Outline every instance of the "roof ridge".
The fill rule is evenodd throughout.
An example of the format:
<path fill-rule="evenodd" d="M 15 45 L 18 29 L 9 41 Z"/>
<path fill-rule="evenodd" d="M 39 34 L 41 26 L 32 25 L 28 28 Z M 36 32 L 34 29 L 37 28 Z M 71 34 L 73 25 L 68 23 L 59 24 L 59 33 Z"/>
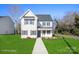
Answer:
<path fill-rule="evenodd" d="M 51 15 L 49 14 L 34 14 L 37 15 Z"/>
<path fill-rule="evenodd" d="M 0 18 L 9 17 L 11 16 L 0 16 Z"/>

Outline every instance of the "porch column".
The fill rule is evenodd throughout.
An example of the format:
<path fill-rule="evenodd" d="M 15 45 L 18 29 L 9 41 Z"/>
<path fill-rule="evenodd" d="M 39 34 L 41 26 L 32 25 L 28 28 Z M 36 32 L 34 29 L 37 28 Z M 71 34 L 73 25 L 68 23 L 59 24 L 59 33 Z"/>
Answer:
<path fill-rule="evenodd" d="M 41 37 L 43 37 L 43 31 L 41 29 Z"/>

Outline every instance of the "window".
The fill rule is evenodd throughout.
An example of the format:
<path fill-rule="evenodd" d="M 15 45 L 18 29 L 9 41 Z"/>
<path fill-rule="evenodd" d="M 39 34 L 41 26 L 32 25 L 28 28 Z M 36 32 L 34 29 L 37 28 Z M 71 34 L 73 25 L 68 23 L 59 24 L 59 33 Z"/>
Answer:
<path fill-rule="evenodd" d="M 28 24 L 29 22 L 29 20 L 25 19 L 24 20 L 24 24 Z"/>
<path fill-rule="evenodd" d="M 45 26 L 47 24 L 44 22 L 42 22 L 43 26 Z"/>
<path fill-rule="evenodd" d="M 47 22 L 47 26 L 50 26 L 50 22 Z"/>
<path fill-rule="evenodd" d="M 30 20 L 30 24 L 34 24 L 34 20 Z"/>
<path fill-rule="evenodd" d="M 44 26 L 50 26 L 50 22 L 48 21 L 43 21 L 42 24 Z"/>
<path fill-rule="evenodd" d="M 30 34 L 32 35 L 36 35 L 36 31 L 31 31 Z"/>
<path fill-rule="evenodd" d="M 24 31 L 26 30 L 22 31 L 22 35 L 28 35 L 28 31 Z"/>
<path fill-rule="evenodd" d="M 45 32 L 47 31 L 43 31 L 43 34 L 47 33 Z"/>
<path fill-rule="evenodd" d="M 48 29 L 47 34 L 50 34 L 50 30 L 49 31 Z"/>
<path fill-rule="evenodd" d="M 34 22 L 34 19 L 24 19 L 24 24 L 32 24 L 33 26 Z"/>

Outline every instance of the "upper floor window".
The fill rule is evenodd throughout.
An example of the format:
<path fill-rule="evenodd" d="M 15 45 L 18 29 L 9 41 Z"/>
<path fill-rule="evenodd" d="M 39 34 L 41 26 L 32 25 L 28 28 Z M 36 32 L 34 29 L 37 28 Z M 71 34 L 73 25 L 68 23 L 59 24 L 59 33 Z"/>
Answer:
<path fill-rule="evenodd" d="M 30 22 L 26 19 L 24 19 L 24 24 L 28 24 Z"/>
<path fill-rule="evenodd" d="M 50 26 L 50 22 L 48 21 L 43 21 L 42 24 L 44 26 Z"/>
<path fill-rule="evenodd" d="M 50 26 L 50 22 L 47 22 L 47 26 Z"/>
<path fill-rule="evenodd" d="M 34 19 L 24 19 L 24 24 L 29 24 L 33 25 L 34 23 Z"/>
<path fill-rule="evenodd" d="M 34 24 L 34 20 L 30 20 L 30 24 Z"/>
<path fill-rule="evenodd" d="M 44 22 L 42 22 L 42 25 L 45 26 L 47 24 Z"/>

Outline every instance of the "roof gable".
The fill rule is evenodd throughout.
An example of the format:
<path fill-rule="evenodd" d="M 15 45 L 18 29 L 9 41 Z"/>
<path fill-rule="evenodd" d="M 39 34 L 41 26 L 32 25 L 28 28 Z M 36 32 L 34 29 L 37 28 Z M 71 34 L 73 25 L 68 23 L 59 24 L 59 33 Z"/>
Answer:
<path fill-rule="evenodd" d="M 29 9 L 19 18 L 21 19 L 23 17 L 28 17 L 31 16 L 29 17 L 35 16 L 36 18 L 36 15 Z"/>
<path fill-rule="evenodd" d="M 35 16 L 38 20 L 39 21 L 52 21 L 52 17 L 50 15 L 46 14 L 45 15 L 43 14 L 44 15 L 40 14 L 35 14 L 29 9 L 19 18 L 21 19 L 23 17 L 28 17 L 26 18 Z"/>

